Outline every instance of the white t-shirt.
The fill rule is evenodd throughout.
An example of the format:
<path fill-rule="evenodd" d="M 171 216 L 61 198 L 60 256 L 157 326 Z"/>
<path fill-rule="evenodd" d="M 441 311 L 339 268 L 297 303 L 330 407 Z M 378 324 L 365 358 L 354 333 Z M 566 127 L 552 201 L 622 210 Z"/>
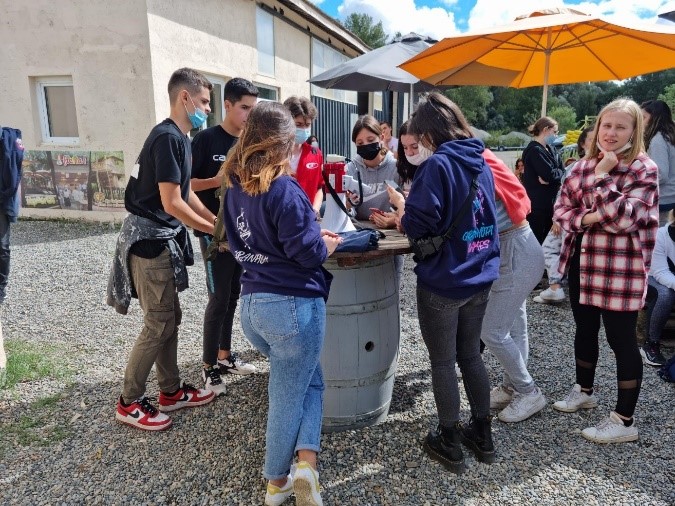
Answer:
<path fill-rule="evenodd" d="M 398 144 L 398 139 L 395 137 L 391 137 L 391 138 L 387 144 L 388 147 L 390 151 L 395 152 L 397 152 Z"/>

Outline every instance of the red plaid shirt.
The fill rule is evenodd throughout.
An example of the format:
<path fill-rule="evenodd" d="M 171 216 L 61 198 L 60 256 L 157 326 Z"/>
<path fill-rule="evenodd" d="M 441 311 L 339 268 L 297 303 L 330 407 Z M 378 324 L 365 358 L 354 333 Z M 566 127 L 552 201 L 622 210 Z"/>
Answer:
<path fill-rule="evenodd" d="M 559 272 L 563 275 L 569 268 L 569 262 L 574 253 L 578 234 L 583 233 L 580 261 L 580 303 L 614 311 L 636 311 L 642 309 L 647 289 L 647 278 L 658 225 L 658 170 L 656 164 L 643 153 L 629 166 L 620 162 L 606 177 L 596 178 L 595 170 L 598 160 L 582 160 L 577 162 L 564 182 L 560 195 L 554 207 L 554 219 L 567 233 L 560 254 Z M 587 213 L 598 211 L 601 217 L 600 221 L 589 226 L 580 224 Z"/>

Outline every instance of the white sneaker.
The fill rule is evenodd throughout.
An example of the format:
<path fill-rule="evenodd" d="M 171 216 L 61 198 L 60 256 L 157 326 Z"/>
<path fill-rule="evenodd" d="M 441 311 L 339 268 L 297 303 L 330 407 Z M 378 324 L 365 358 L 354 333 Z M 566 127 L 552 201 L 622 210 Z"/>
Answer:
<path fill-rule="evenodd" d="M 205 390 L 211 391 L 217 396 L 225 395 L 226 391 L 226 385 L 222 380 L 220 376 L 220 369 L 216 366 L 212 366 L 208 368 L 202 368 L 202 377 L 205 386 Z"/>
<path fill-rule="evenodd" d="M 318 472 L 311 467 L 310 464 L 304 461 L 301 461 L 297 464 L 293 478 L 293 485 L 295 496 L 297 506 L 323 506 L 323 502 L 320 494 L 319 477 Z"/>
<path fill-rule="evenodd" d="M 565 294 L 563 288 L 553 289 L 550 287 L 541 292 L 538 296 L 534 297 L 534 302 L 541 303 L 554 303 L 563 301 L 565 298 Z"/>
<path fill-rule="evenodd" d="M 535 387 L 534 391 L 528 394 L 524 394 L 514 391 L 512 400 L 503 410 L 498 413 L 498 418 L 502 421 L 508 423 L 513 423 L 525 420 L 543 409 L 546 405 L 546 398 L 538 387 Z"/>
<path fill-rule="evenodd" d="M 510 388 L 503 385 L 499 385 L 492 389 L 490 393 L 490 409 L 496 409 L 501 410 L 505 408 L 511 402 L 513 395 L 514 391 Z"/>
<path fill-rule="evenodd" d="M 590 395 L 581 391 L 581 388 L 579 384 L 575 384 L 572 389 L 567 395 L 564 400 L 558 401 L 553 404 L 553 408 L 559 411 L 571 413 L 576 411 L 581 408 L 588 409 L 596 408 L 598 406 L 597 399 L 593 394 Z"/>
<path fill-rule="evenodd" d="M 281 506 L 293 493 L 293 478 L 289 473 L 286 484 L 282 487 L 275 486 L 268 482 L 264 505 L 267 506 Z"/>
<path fill-rule="evenodd" d="M 245 362 L 239 358 L 237 354 L 231 353 L 230 357 L 222 360 L 218 359 L 217 361 L 221 374 L 227 374 L 248 375 L 256 372 L 257 368 L 253 365 Z"/>
<path fill-rule="evenodd" d="M 582 436 L 586 439 L 598 443 L 617 443 L 634 441 L 638 439 L 638 432 L 634 418 L 632 425 L 628 427 L 625 426 L 622 420 L 613 410 L 607 418 L 594 427 L 587 428 L 582 431 Z"/>

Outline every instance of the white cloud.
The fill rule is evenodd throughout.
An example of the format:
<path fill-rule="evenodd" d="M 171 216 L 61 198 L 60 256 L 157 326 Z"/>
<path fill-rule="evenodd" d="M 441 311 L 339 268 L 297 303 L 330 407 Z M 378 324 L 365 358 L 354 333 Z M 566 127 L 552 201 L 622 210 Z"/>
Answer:
<path fill-rule="evenodd" d="M 562 0 L 553 0 L 545 7 L 566 7 L 589 14 L 602 16 L 619 24 L 631 26 L 635 22 L 652 23 L 656 21 L 656 13 L 668 2 L 664 0 L 602 0 L 598 2 L 585 1 L 579 4 L 565 6 Z M 526 14 L 541 8 L 541 0 L 521 0 L 517 2 L 507 2 L 492 0 L 477 0 L 476 4 L 471 11 L 468 22 L 469 30 L 481 29 L 512 22 L 519 15 Z"/>
<path fill-rule="evenodd" d="M 433 8 L 416 6 L 414 0 L 398 0 L 394 2 L 390 0 L 345 0 L 338 8 L 339 18 L 343 19 L 353 13 L 364 13 L 370 15 L 376 23 L 381 20 L 385 33 L 393 36 L 396 32 L 404 33 L 415 32 L 421 35 L 428 35 L 439 40 L 459 33 L 455 23 L 454 14 L 444 8 L 438 7 Z"/>
<path fill-rule="evenodd" d="M 338 8 L 339 19 L 343 19 L 355 12 L 369 14 L 375 22 L 381 21 L 385 32 L 392 36 L 397 32 L 404 34 L 412 32 L 431 36 L 438 39 L 459 34 L 455 16 L 458 2 L 466 2 L 470 0 L 437 0 L 448 7 L 419 7 L 414 0 L 344 0 Z M 657 20 L 656 13 L 661 11 L 669 0 L 587 0 L 577 5 L 568 4 L 566 7 L 590 14 L 601 15 L 611 21 L 630 26 L 636 22 L 653 23 Z M 468 20 L 468 30 L 474 30 L 510 23 L 518 16 L 543 8 L 541 0 L 476 0 L 475 6 L 471 9 Z M 545 7 L 565 7 L 563 0 L 547 0 Z M 309 0 L 318 5 L 326 0 Z"/>

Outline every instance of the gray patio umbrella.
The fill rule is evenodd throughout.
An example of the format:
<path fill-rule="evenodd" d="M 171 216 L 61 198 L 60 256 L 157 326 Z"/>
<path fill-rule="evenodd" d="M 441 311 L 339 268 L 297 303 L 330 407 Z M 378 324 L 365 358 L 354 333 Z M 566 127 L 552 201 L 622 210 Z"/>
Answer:
<path fill-rule="evenodd" d="M 310 79 L 309 82 L 321 87 L 363 92 L 392 91 L 410 93 L 412 102 L 412 92 L 422 92 L 432 90 L 435 86 L 425 82 L 398 67 L 402 63 L 434 44 L 435 40 L 414 33 L 410 33 L 395 40 L 391 43 L 371 51 L 328 70 Z"/>

